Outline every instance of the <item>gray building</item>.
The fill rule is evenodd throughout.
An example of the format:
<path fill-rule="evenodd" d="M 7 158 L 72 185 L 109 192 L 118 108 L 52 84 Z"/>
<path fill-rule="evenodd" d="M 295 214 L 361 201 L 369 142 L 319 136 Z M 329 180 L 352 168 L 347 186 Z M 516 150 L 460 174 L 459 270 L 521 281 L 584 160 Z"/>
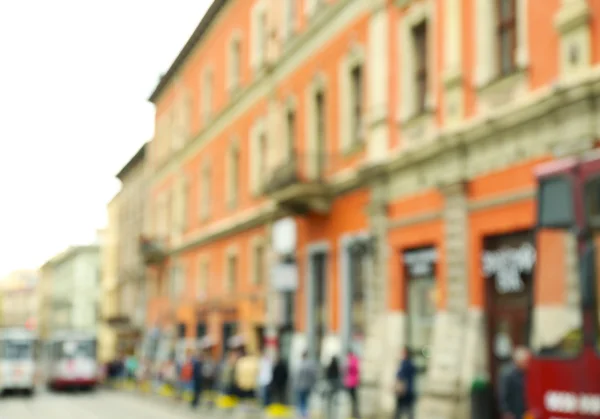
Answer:
<path fill-rule="evenodd" d="M 47 313 L 49 317 L 47 323 L 48 331 L 63 329 L 72 329 L 95 332 L 99 316 L 100 257 L 100 245 L 73 246 L 50 260 L 44 265 L 45 277 L 49 281 L 47 296 L 49 300 Z"/>

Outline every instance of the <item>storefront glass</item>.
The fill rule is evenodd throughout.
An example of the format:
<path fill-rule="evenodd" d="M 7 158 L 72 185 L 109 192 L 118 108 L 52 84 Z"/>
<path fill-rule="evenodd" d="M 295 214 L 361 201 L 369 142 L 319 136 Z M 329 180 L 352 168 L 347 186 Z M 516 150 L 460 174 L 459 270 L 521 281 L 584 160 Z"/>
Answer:
<path fill-rule="evenodd" d="M 437 261 L 437 252 L 433 247 L 406 251 L 403 256 L 408 288 L 407 296 L 408 332 L 408 346 L 413 354 L 413 359 L 419 371 L 417 382 L 417 390 L 421 390 L 428 364 L 434 320 L 436 309 L 434 295 L 436 283 L 435 278 L 435 265 Z"/>

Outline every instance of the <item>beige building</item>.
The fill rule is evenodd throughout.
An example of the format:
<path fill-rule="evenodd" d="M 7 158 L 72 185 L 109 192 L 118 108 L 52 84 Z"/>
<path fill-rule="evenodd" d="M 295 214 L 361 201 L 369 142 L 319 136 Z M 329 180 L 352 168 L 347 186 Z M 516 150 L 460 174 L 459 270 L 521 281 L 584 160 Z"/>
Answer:
<path fill-rule="evenodd" d="M 38 282 L 38 272 L 31 270 L 19 270 L 11 273 L 0 281 L 0 291 L 2 295 L 2 314 L 0 315 L 3 327 L 28 327 L 37 330 L 38 311 L 36 286 Z"/>
<path fill-rule="evenodd" d="M 38 322 L 38 331 L 41 339 L 46 339 L 50 333 L 51 327 L 52 299 L 52 274 L 53 272 L 49 263 L 45 263 L 40 269 L 40 273 L 37 288 Z"/>
<path fill-rule="evenodd" d="M 137 351 L 145 321 L 146 296 L 145 289 L 145 267 L 141 258 L 139 241 L 143 230 L 146 191 L 145 160 L 146 145 L 143 145 L 117 175 L 122 184 L 120 192 L 109 205 L 109 231 L 103 261 L 105 269 L 103 281 L 103 305 L 105 325 L 112 330 L 106 334 L 108 341 L 115 339 L 116 344 L 109 353 Z"/>
<path fill-rule="evenodd" d="M 101 251 L 101 268 L 102 274 L 101 278 L 100 301 L 100 306 L 102 322 L 98 324 L 98 348 L 99 358 L 103 363 L 114 359 L 116 355 L 117 339 L 116 329 L 109 322 L 118 316 L 119 312 L 119 306 L 117 288 L 117 277 L 118 231 L 119 198 L 120 194 L 118 194 L 108 203 L 107 208 L 108 222 Z"/>

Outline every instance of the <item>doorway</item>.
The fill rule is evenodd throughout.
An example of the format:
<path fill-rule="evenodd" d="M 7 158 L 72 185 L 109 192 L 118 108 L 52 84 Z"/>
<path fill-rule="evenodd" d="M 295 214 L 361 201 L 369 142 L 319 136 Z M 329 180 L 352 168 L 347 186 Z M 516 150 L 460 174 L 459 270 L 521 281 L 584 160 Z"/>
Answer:
<path fill-rule="evenodd" d="M 533 247 L 533 234 L 529 231 L 499 236 L 485 237 L 484 242 L 482 260 L 488 316 L 487 326 L 488 354 L 491 382 L 494 395 L 494 417 L 499 419 L 498 405 L 499 383 L 504 369 L 511 365 L 513 350 L 519 346 L 526 346 L 528 342 L 529 323 L 528 318 L 532 280 L 535 258 L 535 251 Z"/>
<path fill-rule="evenodd" d="M 313 335 L 310 343 L 311 355 L 320 361 L 321 355 L 321 348 L 325 333 L 327 318 L 327 294 L 326 290 L 327 284 L 326 278 L 327 260 L 327 253 L 323 252 L 311 253 L 312 279 L 312 305 Z"/>
<path fill-rule="evenodd" d="M 232 322 L 225 322 L 222 327 L 222 338 L 221 353 L 221 357 L 224 358 L 227 352 L 229 340 L 236 334 L 236 323 Z"/>

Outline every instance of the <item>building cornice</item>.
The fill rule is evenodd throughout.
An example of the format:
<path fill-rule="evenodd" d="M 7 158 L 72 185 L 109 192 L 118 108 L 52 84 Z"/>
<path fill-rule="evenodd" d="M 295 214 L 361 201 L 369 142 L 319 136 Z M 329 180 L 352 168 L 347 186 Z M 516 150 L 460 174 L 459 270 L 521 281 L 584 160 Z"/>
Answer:
<path fill-rule="evenodd" d="M 148 99 L 151 103 L 156 103 L 156 101 L 177 73 L 180 68 L 184 65 L 188 57 L 194 50 L 197 44 L 201 41 L 208 31 L 212 23 L 223 9 L 225 5 L 232 0 L 213 0 L 211 5 L 186 43 L 165 74 L 160 79 L 158 84 Z"/>

